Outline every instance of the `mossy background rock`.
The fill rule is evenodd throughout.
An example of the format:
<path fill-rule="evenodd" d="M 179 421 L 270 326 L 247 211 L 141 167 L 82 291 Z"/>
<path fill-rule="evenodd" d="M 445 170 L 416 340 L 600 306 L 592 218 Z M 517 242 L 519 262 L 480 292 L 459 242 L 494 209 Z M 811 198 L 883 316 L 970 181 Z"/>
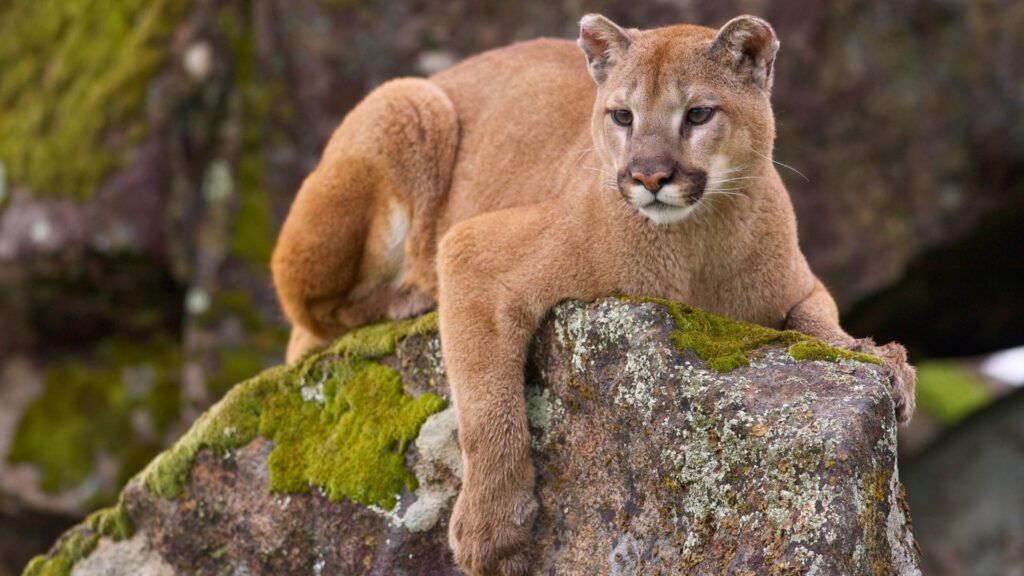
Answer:
<path fill-rule="evenodd" d="M 566 575 L 736 573 L 757 574 L 921 574 L 896 465 L 896 426 L 889 387 L 877 365 L 859 360 L 796 360 L 788 353 L 783 332 L 751 347 L 738 348 L 735 333 L 764 330 L 687 309 L 687 324 L 679 325 L 680 309 L 672 303 L 610 299 L 591 304 L 568 302 L 557 307 L 538 335 L 530 355 L 527 395 L 541 510 L 534 534 L 534 573 Z M 355 332 L 291 369 L 276 369 L 241 384 L 198 420 L 191 431 L 129 484 L 120 503 L 102 519 L 75 529 L 26 572 L 31 575 L 72 557 L 76 574 L 96 574 L 78 566 L 99 548 L 108 560 L 119 548 L 180 572 L 380 574 L 458 574 L 447 547 L 446 524 L 460 481 L 454 413 L 439 398 L 448 395 L 432 315 L 418 321 L 378 326 Z M 684 334 L 748 357 L 748 364 L 723 373 L 677 340 Z M 355 430 L 336 412 L 339 399 L 349 399 L 353 419 L 361 402 L 384 402 L 367 413 L 408 421 L 411 436 L 390 425 L 363 423 Z M 365 378 L 374 373 L 382 392 L 395 382 L 403 392 L 358 400 Z M 395 455 L 410 480 L 394 483 L 379 466 Z M 133 531 L 114 531 L 123 514 Z M 371 434 L 382 441 L 363 442 L 356 434 Z M 276 422 L 290 422 L 285 437 Z"/>

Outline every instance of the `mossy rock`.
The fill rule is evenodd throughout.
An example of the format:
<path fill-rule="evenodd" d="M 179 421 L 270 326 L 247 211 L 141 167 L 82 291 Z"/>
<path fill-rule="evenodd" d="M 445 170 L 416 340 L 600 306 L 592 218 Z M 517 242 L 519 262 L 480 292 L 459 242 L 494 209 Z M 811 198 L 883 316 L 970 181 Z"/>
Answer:
<path fill-rule="evenodd" d="M 917 368 L 917 392 L 921 408 L 935 415 L 946 426 L 953 426 L 988 404 L 991 400 L 992 394 L 979 374 L 966 366 L 953 361 L 934 360 L 920 364 Z"/>
<path fill-rule="evenodd" d="M 101 482 L 87 495 L 90 501 L 109 502 L 115 497 L 117 489 L 163 448 L 162 437 L 180 417 L 180 387 L 178 379 L 181 363 L 177 344 L 164 338 L 147 342 L 111 340 L 100 343 L 92 360 L 67 360 L 52 366 L 46 373 L 46 389 L 23 413 L 6 458 L 10 463 L 30 463 L 39 470 L 42 490 L 53 492 L 81 489 L 94 473 L 97 459 L 103 456 L 114 458 L 120 469 L 118 478 L 105 492 Z M 151 427 L 151 437 L 144 437 L 132 428 L 132 420 L 135 413 L 145 417 Z"/>
<path fill-rule="evenodd" d="M 167 337 L 135 337 L 146 325 L 134 323 L 131 317 L 121 320 L 121 331 L 71 355 L 55 357 L 46 368 L 42 391 L 21 411 L 8 452 L 2 456 L 8 463 L 31 466 L 38 474 L 39 482 L 12 494 L 15 498 L 38 494 L 66 513 L 78 514 L 112 502 L 125 483 L 171 443 L 176 436 L 191 424 L 188 415 L 207 408 L 236 384 L 279 362 L 288 338 L 283 328 L 266 321 L 249 296 L 241 291 L 226 291 L 215 294 L 208 310 L 195 318 L 211 330 L 228 321 L 241 326 L 241 336 L 209 352 L 210 369 L 205 375 L 206 397 L 182 395 L 185 361 L 180 342 Z M 70 303 L 63 284 L 54 287 L 46 284 L 33 296 L 46 302 L 60 300 L 68 310 L 92 303 Z"/>
<path fill-rule="evenodd" d="M 403 457 L 409 442 L 416 437 L 419 427 L 428 416 L 444 408 L 445 400 L 430 392 L 413 399 L 403 393 L 401 379 L 393 368 L 376 363 L 373 359 L 393 353 L 398 339 L 436 330 L 436 314 L 415 320 L 371 326 L 351 333 L 326 350 L 311 356 L 295 367 L 273 369 L 234 387 L 224 398 L 197 421 L 190 432 L 140 474 L 142 482 L 153 493 L 172 500 L 182 493 L 197 453 L 206 448 L 222 453 L 246 445 L 258 436 L 275 441 L 276 447 L 268 462 L 273 490 L 284 492 L 304 492 L 318 485 L 331 497 L 389 509 L 395 505 L 395 495 L 404 488 L 415 490 L 415 478 L 405 469 Z"/>
<path fill-rule="evenodd" d="M 851 360 L 881 365 L 883 360 L 875 356 L 852 352 L 831 346 L 819 340 L 792 330 L 780 331 L 749 323 L 740 322 L 680 303 L 650 298 L 643 298 L 636 301 L 657 303 L 666 307 L 674 319 L 677 329 L 672 336 L 672 341 L 682 350 L 690 349 L 698 356 L 707 362 L 708 367 L 720 372 L 729 372 L 741 366 L 750 366 L 750 352 L 773 345 L 785 345 L 790 356 L 796 360 L 819 360 L 826 361 Z"/>
<path fill-rule="evenodd" d="M 805 337 L 762 329 L 663 301 L 606 299 L 592 304 L 569 302 L 558 305 L 539 331 L 528 363 L 526 397 L 541 508 L 534 543 L 536 571 L 575 575 L 623 571 L 644 560 L 665 573 L 718 573 L 732 564 L 757 575 L 792 573 L 815 566 L 826 572 L 915 574 L 916 555 L 895 467 L 895 418 L 887 381 L 876 363 L 845 357 Z M 34 571 L 100 564 L 94 548 L 116 562 L 118 551 L 141 546 L 167 570 L 224 573 L 245 569 L 268 573 L 403 573 L 460 574 L 447 550 L 446 523 L 461 479 L 455 414 L 443 398 L 447 393 L 434 314 L 411 321 L 379 324 L 355 331 L 290 367 L 274 368 L 236 386 L 173 447 L 162 454 L 129 484 L 119 505 L 71 532 L 47 557 L 33 561 Z M 715 358 L 743 356 L 746 360 L 724 372 Z M 816 361 L 798 361 L 791 353 L 801 343 L 805 353 Z"/>
<path fill-rule="evenodd" d="M 81 524 L 63 535 L 54 546 L 48 555 L 34 557 L 23 571 L 23 576 L 68 576 L 76 563 L 90 555 L 96 548 L 101 538 L 105 537 L 116 542 L 132 536 L 133 527 L 122 502 L 114 506 L 94 512 Z"/>
<path fill-rule="evenodd" d="M 145 129 L 143 113 L 149 81 L 160 71 L 167 55 L 166 41 L 177 22 L 192 4 L 190 0 L 122 0 L 99 2 L 91 0 L 10 0 L 0 3 L 0 135 L 0 159 L 7 167 L 10 180 L 24 183 L 39 194 L 88 198 L 106 175 L 122 164 L 128 144 L 140 141 Z"/>

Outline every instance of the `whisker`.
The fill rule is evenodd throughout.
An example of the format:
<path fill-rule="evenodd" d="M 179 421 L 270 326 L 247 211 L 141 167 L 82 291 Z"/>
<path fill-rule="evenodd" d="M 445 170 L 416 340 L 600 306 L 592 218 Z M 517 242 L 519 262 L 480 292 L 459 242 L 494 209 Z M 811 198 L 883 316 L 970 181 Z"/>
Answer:
<path fill-rule="evenodd" d="M 590 147 L 579 151 L 574 161 L 574 165 L 578 165 L 586 154 L 594 149 L 593 145 Z M 572 152 L 569 153 L 572 154 Z"/>
<path fill-rule="evenodd" d="M 617 175 L 609 171 L 594 167 L 591 166 L 579 165 L 579 167 L 588 170 L 607 176 L 614 178 L 617 178 Z"/>
<path fill-rule="evenodd" d="M 753 153 L 778 165 L 789 169 L 797 174 L 801 177 L 807 182 L 810 182 L 809 178 L 801 172 L 795 168 L 784 163 L 777 161 L 762 154 L 751 148 L 751 150 Z"/>
<path fill-rule="evenodd" d="M 705 202 L 709 207 L 708 209 L 717 217 L 724 217 L 724 214 L 721 209 L 723 207 L 718 206 L 716 202 L 712 201 L 713 202 Z"/>
<path fill-rule="evenodd" d="M 742 180 L 751 180 L 768 179 L 763 176 L 742 176 L 740 177 L 736 177 L 721 179 L 711 179 L 707 182 L 732 182 Z"/>
<path fill-rule="evenodd" d="M 718 215 L 711 202 L 699 202 L 693 213 L 700 218 L 698 221 L 701 226 L 706 226 L 714 215 Z"/>
<path fill-rule="evenodd" d="M 721 171 L 722 174 L 726 174 L 743 170 L 751 166 L 753 163 L 749 163 L 727 169 Z"/>

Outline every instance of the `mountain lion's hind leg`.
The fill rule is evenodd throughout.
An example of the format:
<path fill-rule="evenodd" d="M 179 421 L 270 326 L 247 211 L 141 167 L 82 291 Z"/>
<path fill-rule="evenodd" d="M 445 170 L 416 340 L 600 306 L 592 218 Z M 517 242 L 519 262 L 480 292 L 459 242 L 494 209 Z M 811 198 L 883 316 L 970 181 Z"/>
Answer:
<path fill-rule="evenodd" d="M 821 282 L 816 280 L 815 286 L 810 295 L 793 307 L 787 315 L 786 327 L 820 339 L 832 345 L 852 351 L 875 355 L 882 359 L 891 384 L 897 418 L 900 423 L 908 422 L 913 414 L 915 407 L 915 394 L 916 376 L 914 368 L 908 362 L 905 348 L 895 341 L 878 347 L 871 338 L 856 339 L 849 335 L 840 327 L 838 310 L 834 301 Z"/>
<path fill-rule="evenodd" d="M 318 337 L 300 325 L 296 324 L 292 328 L 289 339 L 285 356 L 286 363 L 290 364 L 300 359 L 308 353 L 313 350 L 324 346 L 327 342 L 326 340 Z"/>
<path fill-rule="evenodd" d="M 271 264 L 274 283 L 285 314 L 300 333 L 293 335 L 287 355 L 293 361 L 319 343 L 357 326 L 395 316 L 411 315 L 430 308 L 437 288 L 433 264 L 437 213 L 448 190 L 458 138 L 458 123 L 452 103 L 439 87 L 423 79 L 400 79 L 383 84 L 352 110 L 332 137 L 316 170 L 304 181 L 280 233 Z"/>

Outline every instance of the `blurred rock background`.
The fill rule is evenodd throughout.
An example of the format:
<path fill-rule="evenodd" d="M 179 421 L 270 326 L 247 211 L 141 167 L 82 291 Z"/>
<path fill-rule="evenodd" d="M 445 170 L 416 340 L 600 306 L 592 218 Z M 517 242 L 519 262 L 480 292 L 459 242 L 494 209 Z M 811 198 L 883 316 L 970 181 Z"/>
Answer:
<path fill-rule="evenodd" d="M 779 136 L 775 156 L 796 205 L 805 254 L 841 304 L 850 332 L 903 341 L 921 368 L 920 412 L 900 441 L 912 477 L 916 453 L 934 454 L 956 438 L 965 417 L 975 437 L 991 409 L 975 412 L 1014 389 L 1012 372 L 984 369 L 987 353 L 1024 344 L 1024 40 L 1024 4 L 1009 0 L 847 0 L 834 2 L 651 0 L 581 2 L 576 0 L 5 0 L 0 3 L 0 575 L 13 574 L 84 513 L 111 500 L 124 482 L 234 383 L 280 361 L 287 332 L 269 284 L 267 262 L 278 225 L 302 179 L 317 162 L 322 146 L 345 113 L 372 88 L 393 76 L 430 74 L 481 50 L 539 36 L 574 37 L 580 15 L 600 11 L 626 26 L 649 27 L 685 21 L 717 26 L 739 13 L 759 14 L 773 23 L 781 40 L 774 97 Z M 952 472 L 930 476 L 932 486 L 958 480 Z M 909 495 L 915 511 L 940 500 Z M 925 573 L 958 574 L 946 560 Z"/>

